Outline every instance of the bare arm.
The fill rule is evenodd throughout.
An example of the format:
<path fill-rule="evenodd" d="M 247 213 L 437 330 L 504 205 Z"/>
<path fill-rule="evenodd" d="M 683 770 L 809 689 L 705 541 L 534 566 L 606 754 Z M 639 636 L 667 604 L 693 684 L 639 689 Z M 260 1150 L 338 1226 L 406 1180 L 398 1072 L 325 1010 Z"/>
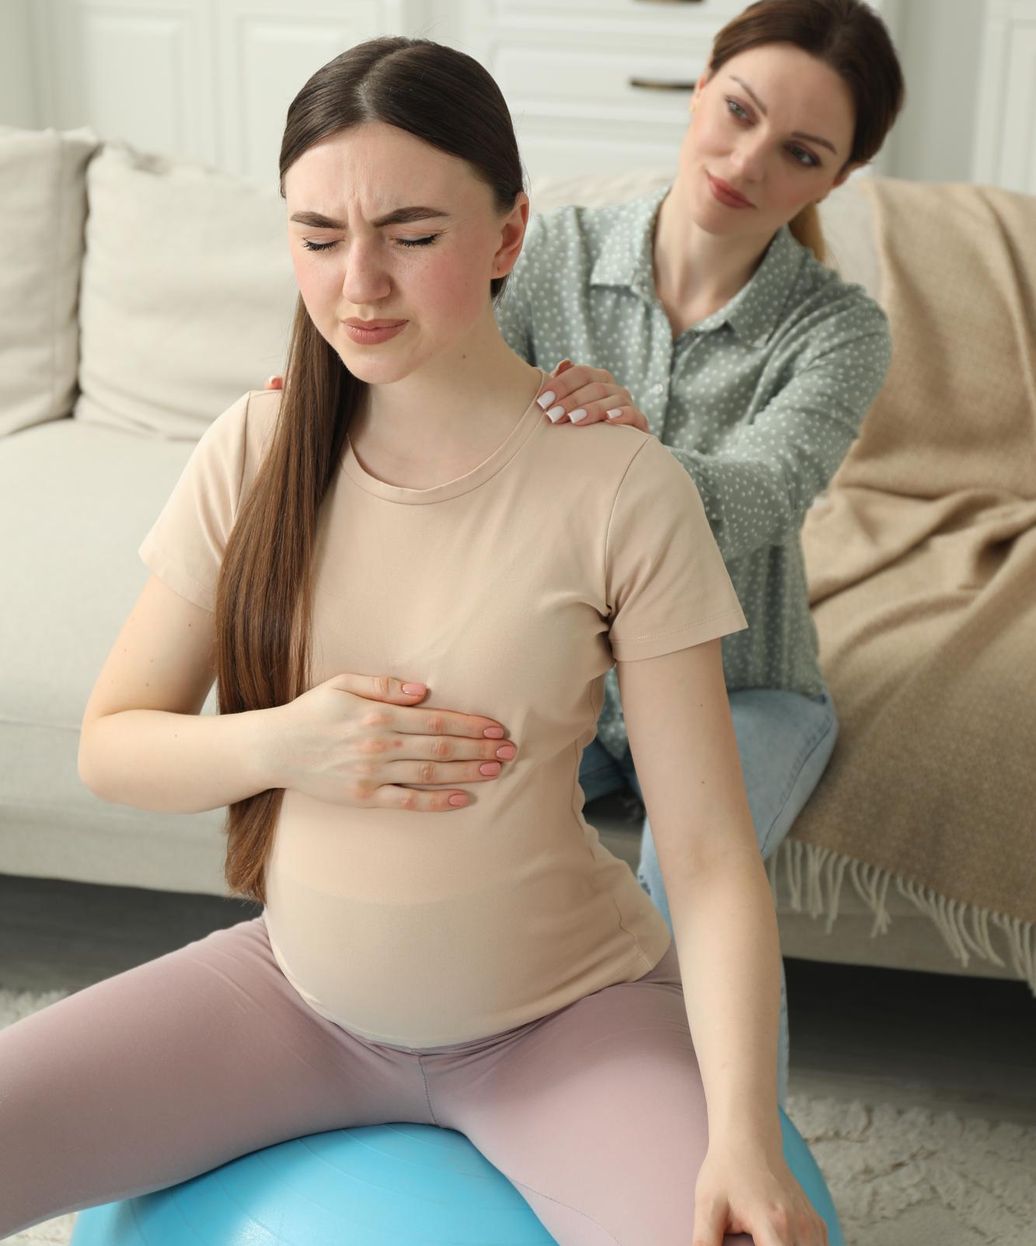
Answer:
<path fill-rule="evenodd" d="M 79 773 L 84 783 L 102 799 L 141 808 L 185 813 L 223 807 L 270 788 L 294 788 L 326 801 L 359 806 L 398 807 L 420 812 L 447 811 L 469 804 L 471 795 L 445 785 L 491 781 L 517 752 L 501 724 L 489 718 L 418 706 L 428 689 L 406 694 L 398 678 L 343 674 L 314 687 L 287 705 L 235 714 L 200 715 L 214 676 L 213 614 L 181 597 L 153 575 L 144 587 L 107 658 L 86 707 L 80 738 Z M 439 790 L 418 790 L 410 784 L 443 785 Z"/>
<path fill-rule="evenodd" d="M 711 1134 L 751 1135 L 780 1150 L 776 1082 L 779 999 L 779 944 L 775 909 L 750 818 L 723 675 L 719 640 L 656 658 L 618 664 L 619 681 L 631 746 L 661 864 L 686 991 L 687 1012 L 706 1091 Z"/>
<path fill-rule="evenodd" d="M 719 1246 L 725 1232 L 746 1233 L 773 1246 L 824 1246 L 827 1230 L 784 1159 L 776 1087 L 780 952 L 776 914 L 751 821 L 725 686 L 719 639 L 659 657 L 619 663 L 619 681 L 634 760 L 645 798 L 670 903 L 688 1018 L 705 1090 L 709 1137 L 708 1152 L 696 1179 L 694 1224 L 688 1240 Z"/>
<path fill-rule="evenodd" d="M 216 808 L 253 795 L 269 786 L 258 762 L 257 742 L 263 711 L 221 716 L 199 714 L 214 679 L 212 614 L 177 595 L 152 575 L 130 613 L 100 673 L 85 710 L 79 748 L 79 777 L 102 799 L 149 809 L 187 813 Z"/>

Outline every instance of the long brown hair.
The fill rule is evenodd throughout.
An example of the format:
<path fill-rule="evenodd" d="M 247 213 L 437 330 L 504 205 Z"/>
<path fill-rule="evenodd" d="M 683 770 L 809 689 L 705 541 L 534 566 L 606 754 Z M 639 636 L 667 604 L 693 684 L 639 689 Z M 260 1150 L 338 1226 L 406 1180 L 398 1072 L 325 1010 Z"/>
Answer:
<path fill-rule="evenodd" d="M 226 548 L 218 583 L 215 619 L 217 688 L 221 714 L 268 708 L 292 701 L 310 686 L 308 639 L 311 625 L 312 561 L 320 508 L 339 462 L 349 422 L 366 390 L 313 325 L 300 296 L 295 313 L 276 428 L 253 485 L 244 498 Z M 312 76 L 289 106 L 279 161 L 281 194 L 286 172 L 303 153 L 319 141 L 363 122 L 378 121 L 393 125 L 464 161 L 492 188 L 498 209 L 508 211 L 523 188 L 523 175 L 510 115 L 500 90 L 488 72 L 471 56 L 427 40 L 387 37 L 362 43 L 336 57 Z M 225 879 L 231 891 L 265 903 L 264 869 L 284 791 L 270 788 L 228 807 Z M 489 296 L 495 298 L 503 288 L 505 277 L 490 280 Z"/>
<path fill-rule="evenodd" d="M 732 58 L 754 47 L 778 43 L 793 44 L 831 67 L 846 83 L 855 104 L 855 129 L 848 163 L 867 163 L 878 153 L 904 102 L 905 87 L 900 64 L 887 27 L 874 10 L 860 0 L 758 0 L 723 27 L 714 40 L 708 69 L 711 75 Z M 823 260 L 826 252 L 816 207 L 811 203 L 789 223 L 793 235 Z"/>

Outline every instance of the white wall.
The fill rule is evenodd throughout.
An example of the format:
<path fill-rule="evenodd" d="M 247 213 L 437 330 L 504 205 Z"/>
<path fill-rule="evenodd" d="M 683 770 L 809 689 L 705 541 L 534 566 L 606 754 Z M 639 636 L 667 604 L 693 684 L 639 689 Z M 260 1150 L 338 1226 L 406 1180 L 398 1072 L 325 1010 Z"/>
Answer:
<path fill-rule="evenodd" d="M 980 83 L 981 47 L 986 0 L 900 0 L 894 32 L 907 83 L 907 103 L 891 136 L 885 171 L 895 176 L 929 180 L 970 180 Z"/>
<path fill-rule="evenodd" d="M 32 45 L 29 22 L 29 0 L 0 0 L 0 123 L 25 128 L 37 128 L 43 125 L 40 102 L 37 98 L 33 78 L 30 51 Z"/>

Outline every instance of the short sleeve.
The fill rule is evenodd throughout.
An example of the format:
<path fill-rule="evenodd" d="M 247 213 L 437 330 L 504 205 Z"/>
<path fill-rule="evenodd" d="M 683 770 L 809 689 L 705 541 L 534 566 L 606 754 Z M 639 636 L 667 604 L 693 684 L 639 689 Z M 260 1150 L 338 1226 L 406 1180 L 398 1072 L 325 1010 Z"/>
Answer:
<path fill-rule="evenodd" d="M 610 641 L 616 661 L 654 658 L 744 629 L 747 623 L 709 524 L 698 491 L 686 470 L 655 437 L 647 437 L 633 458 L 616 493 L 606 541 L 606 588 L 610 614 Z"/>
<path fill-rule="evenodd" d="M 207 610 L 214 611 L 218 578 L 226 546 L 236 518 L 246 478 L 254 475 L 259 449 L 260 421 L 255 418 L 257 405 L 268 408 L 271 404 L 247 392 L 212 422 L 199 440 L 169 498 L 139 548 L 139 555 L 148 568 L 179 595 Z"/>

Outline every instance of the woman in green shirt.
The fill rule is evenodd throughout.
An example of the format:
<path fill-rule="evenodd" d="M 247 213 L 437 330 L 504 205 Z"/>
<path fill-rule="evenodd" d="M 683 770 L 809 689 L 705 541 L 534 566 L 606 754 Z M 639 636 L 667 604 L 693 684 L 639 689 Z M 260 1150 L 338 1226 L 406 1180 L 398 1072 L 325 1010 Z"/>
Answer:
<path fill-rule="evenodd" d="M 815 205 L 877 152 L 903 101 L 903 81 L 894 48 L 881 19 L 859 0 L 762 0 L 729 23 L 716 38 L 708 68 L 697 83 L 675 177 L 670 187 L 631 202 L 592 209 L 569 206 L 535 218 L 496 315 L 505 337 L 519 355 L 553 372 L 538 401 L 553 422 L 631 424 L 658 437 L 692 475 L 750 626 L 723 640 L 724 672 L 760 851 L 772 857 L 818 782 L 836 741 L 837 721 L 818 663 L 800 541 L 805 512 L 840 464 L 883 381 L 891 355 L 887 320 L 876 302 L 825 266 Z M 612 672 L 595 742 L 585 751 L 580 776 L 587 800 L 627 787 L 640 792 Z M 639 878 L 672 925 L 650 827 L 645 821 Z M 782 983 L 779 1090 L 782 1103 L 787 1092 L 787 1012 Z M 796 67 L 808 57 L 825 72 L 799 78 Z"/>

